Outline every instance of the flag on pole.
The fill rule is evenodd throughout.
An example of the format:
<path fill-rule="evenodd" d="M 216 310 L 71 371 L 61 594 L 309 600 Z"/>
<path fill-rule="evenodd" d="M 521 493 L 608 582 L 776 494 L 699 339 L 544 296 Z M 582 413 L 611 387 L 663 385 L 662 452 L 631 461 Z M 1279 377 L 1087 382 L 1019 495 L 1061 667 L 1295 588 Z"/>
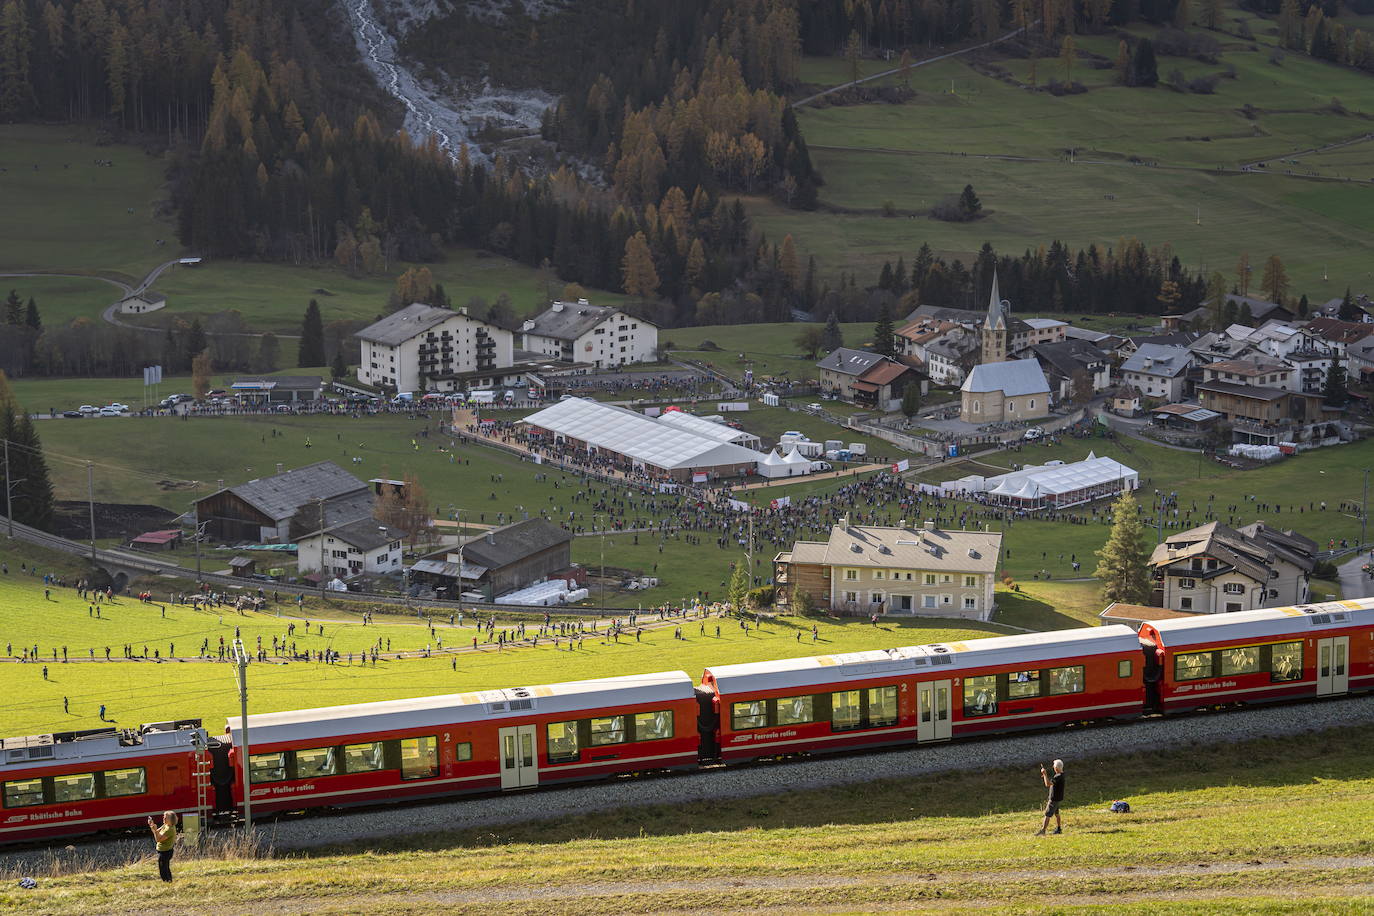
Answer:
<path fill-rule="evenodd" d="M 893 471 L 897 473 L 906 472 L 909 468 L 909 459 L 902 459 L 892 465 Z"/>

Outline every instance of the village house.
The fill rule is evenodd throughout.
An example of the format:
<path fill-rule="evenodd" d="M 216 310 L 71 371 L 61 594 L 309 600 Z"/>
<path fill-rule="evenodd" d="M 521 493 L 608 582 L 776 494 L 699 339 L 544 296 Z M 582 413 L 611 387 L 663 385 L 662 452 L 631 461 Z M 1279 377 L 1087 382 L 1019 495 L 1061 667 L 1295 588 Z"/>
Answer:
<path fill-rule="evenodd" d="M 1120 373 L 1122 383 L 1138 388 L 1146 399 L 1174 402 L 1183 398 L 1187 370 L 1192 364 L 1192 355 L 1185 347 L 1147 343 L 1139 345 L 1136 351 L 1123 363 Z"/>
<path fill-rule="evenodd" d="M 907 384 L 919 384 L 919 373 L 910 366 L 877 353 L 841 347 L 829 354 L 816 364 L 822 389 L 846 401 L 884 411 L 896 410 Z"/>
<path fill-rule="evenodd" d="M 1222 613 L 1286 605 L 1298 605 L 1308 602 L 1308 581 L 1316 563 L 1317 543 L 1292 531 L 1275 529 L 1260 521 L 1236 530 L 1216 521 L 1168 537 L 1155 548 L 1148 563 L 1155 580 L 1154 597 L 1156 606 L 1198 613 Z"/>
<path fill-rule="evenodd" d="M 574 302 L 554 302 L 542 314 L 523 322 L 519 332 L 521 349 L 567 363 L 582 363 L 600 369 L 637 363 L 654 362 L 658 357 L 658 328 L 650 322 L 609 306 L 593 306 L 585 298 Z"/>
<path fill-rule="evenodd" d="M 404 533 L 381 524 L 369 517 L 351 521 L 315 532 L 298 540 L 297 569 L 303 575 L 314 574 L 322 578 L 334 577 L 345 580 L 360 575 L 381 575 L 401 572 Z"/>
<path fill-rule="evenodd" d="M 995 576 L 1002 540 L 1002 533 L 939 529 L 932 520 L 915 527 L 904 520 L 895 527 L 857 526 L 842 517 L 825 542 L 797 541 L 790 551 L 779 553 L 773 562 L 777 604 L 785 608 L 796 607 L 799 593 L 806 592 L 814 605 L 847 614 L 906 614 L 987 620 L 994 609 Z"/>

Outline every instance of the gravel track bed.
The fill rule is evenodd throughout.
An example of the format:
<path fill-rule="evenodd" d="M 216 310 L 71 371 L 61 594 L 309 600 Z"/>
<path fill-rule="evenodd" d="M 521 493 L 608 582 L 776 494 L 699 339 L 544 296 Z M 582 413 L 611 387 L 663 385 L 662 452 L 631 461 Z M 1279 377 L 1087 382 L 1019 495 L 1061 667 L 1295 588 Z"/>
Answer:
<path fill-rule="evenodd" d="M 1321 702 L 1263 707 L 1220 713 L 1145 720 L 1127 724 L 1075 728 L 1006 737 L 785 762 L 710 768 L 704 771 L 656 778 L 626 779 L 580 786 L 438 802 L 262 823 L 258 832 L 277 851 L 307 849 L 327 844 L 373 840 L 451 829 L 505 825 L 635 807 L 753 796 L 947 772 L 1034 765 L 1061 756 L 1071 772 L 1075 761 L 1151 749 L 1237 742 L 1259 737 L 1275 737 L 1374 723 L 1374 700 L 1362 696 Z M 45 872 L 44 864 L 73 855 L 99 863 L 127 862 L 147 852 L 148 842 L 125 839 L 81 844 L 73 850 L 27 850 L 4 856 L 4 871 L 12 872 L 23 867 Z"/>

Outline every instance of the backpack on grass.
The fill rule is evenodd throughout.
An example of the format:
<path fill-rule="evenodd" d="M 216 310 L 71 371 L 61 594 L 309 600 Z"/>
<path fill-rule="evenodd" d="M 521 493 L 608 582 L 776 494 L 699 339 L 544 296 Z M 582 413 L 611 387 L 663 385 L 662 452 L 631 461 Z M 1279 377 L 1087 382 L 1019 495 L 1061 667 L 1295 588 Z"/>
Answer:
<path fill-rule="evenodd" d="M 1110 806 L 1109 810 L 1113 813 L 1130 813 L 1131 809 L 1129 803 L 1123 800 L 1115 800 Z"/>

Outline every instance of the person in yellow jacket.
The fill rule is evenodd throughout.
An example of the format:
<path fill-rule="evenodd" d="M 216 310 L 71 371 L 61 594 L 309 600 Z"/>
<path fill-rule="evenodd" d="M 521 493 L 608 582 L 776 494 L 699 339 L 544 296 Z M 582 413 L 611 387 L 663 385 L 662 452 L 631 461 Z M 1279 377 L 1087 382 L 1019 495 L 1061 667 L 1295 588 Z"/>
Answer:
<path fill-rule="evenodd" d="M 155 841 L 158 858 L 159 875 L 162 881 L 169 883 L 173 880 L 170 865 L 177 837 L 176 827 L 179 816 L 174 812 L 169 810 L 164 812 L 161 825 L 157 824 L 150 815 L 146 821 Z"/>

